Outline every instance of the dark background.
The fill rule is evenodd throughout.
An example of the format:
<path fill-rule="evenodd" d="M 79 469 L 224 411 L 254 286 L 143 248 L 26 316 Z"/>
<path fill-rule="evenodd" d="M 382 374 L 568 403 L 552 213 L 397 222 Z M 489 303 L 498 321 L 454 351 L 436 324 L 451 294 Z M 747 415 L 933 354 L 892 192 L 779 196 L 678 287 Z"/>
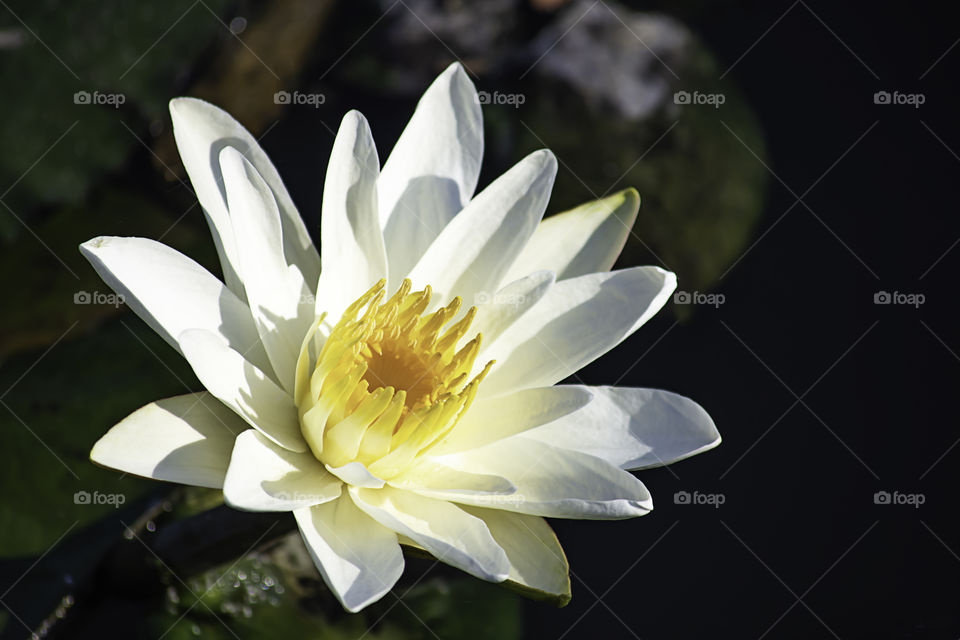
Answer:
<path fill-rule="evenodd" d="M 641 519 L 611 523 L 559 521 L 553 523 L 570 561 L 574 600 L 562 610 L 528 600 L 522 603 L 524 637 L 753 638 L 956 638 L 960 633 L 960 538 L 956 499 L 959 425 L 953 406 L 960 377 L 960 341 L 954 309 L 960 234 L 956 197 L 960 147 L 955 80 L 960 64 L 960 26 L 939 4 L 801 2 L 629 3 L 635 10 L 671 13 L 697 32 L 757 118 L 765 142 L 751 160 L 765 177 L 761 215 L 724 266 L 699 282 L 705 291 L 724 294 L 722 306 L 665 310 L 620 348 L 589 366 L 578 377 L 587 383 L 653 386 L 687 394 L 709 409 L 725 440 L 718 449 L 668 468 L 640 473 L 655 499 L 656 511 Z M 308 220 L 317 206 L 333 131 L 345 109 L 355 106 L 368 115 L 383 159 L 411 111 L 416 96 L 352 87 L 342 78 L 321 78 L 331 62 L 352 55 L 350 34 L 375 22 L 379 8 L 364 5 L 361 9 L 335 8 L 330 19 L 351 26 L 307 57 L 299 81 L 337 96 L 323 111 L 289 109 L 263 141 Z M 138 189 L 147 184 L 172 210 L 188 208 L 192 195 L 175 181 L 163 181 L 154 151 L 135 146 L 98 181 Z M 128 313 L 79 324 L 95 332 L 69 346 L 88 359 L 122 357 L 148 332 Z M 38 552 L 3 561 L 4 600 L 33 626 L 53 609 L 29 605 L 61 591 L 38 579 L 17 580 L 42 553 Z M 5 389 L 18 381 L 53 341 L 46 339 L 0 358 Z M 489 150 L 481 186 L 533 146 L 497 147 L 486 110 Z M 132 624 L 140 609 L 111 594 L 90 607 L 118 612 L 117 624 Z M 104 614 L 89 614 L 65 637 L 125 636 L 103 630 Z M 29 377 L 50 382 L 52 396 L 74 380 L 45 361 Z M 923 94 L 923 106 L 874 104 L 875 91 Z M 139 405 L 121 402 L 101 415 L 91 412 L 95 435 Z M 921 306 L 874 304 L 880 291 L 924 294 Z M 525 9 L 522 31 L 535 34 L 553 19 L 550 11 Z M 677 491 L 723 496 L 720 507 L 674 503 Z M 875 504 L 880 491 L 922 495 L 923 505 Z M 150 342 L 170 369 L 165 390 L 178 393 L 175 353 Z M 193 64 L 161 90 L 177 96 L 201 71 Z M 24 224 L 41 226 L 53 208 L 19 205 Z M 506 64 L 496 81 L 523 88 L 515 66 Z M 558 183 L 579 188 L 561 150 Z M 13 433 L 34 422 L 1 415 L 4 433 Z M 32 297 L 12 293 L 3 312 L 30 306 Z M 37 563 L 44 576 L 57 575 L 56 552 Z M 100 535 L 115 535 L 118 515 L 105 513 Z M 70 519 L 36 534 L 54 543 Z M 733 134 L 720 112 L 712 126 L 730 143 Z M 441 67 L 454 58 L 445 46 L 427 68 Z M 711 179 L 707 173 L 683 176 L 688 189 Z M 26 630 L 8 617 L 6 635 L 21 638 Z M 709 234 L 684 252 L 711 251 Z M 23 230 L 6 249 L 38 240 Z M 24 486 L 8 474 L 4 492 L 20 493 Z M 154 122 L 149 116 L 128 122 L 139 133 Z M 183 223 L 203 232 L 198 208 Z M 36 450 L 38 443 L 22 434 L 12 441 Z M 94 434 L 71 445 L 81 452 L 95 441 Z M 452 597 L 457 608 L 471 608 L 471 597 Z M 74 376 L 82 374 L 84 362 L 73 362 Z M 106 227 L 89 235 L 123 233 Z M 149 356 L 142 367 L 159 367 Z"/>

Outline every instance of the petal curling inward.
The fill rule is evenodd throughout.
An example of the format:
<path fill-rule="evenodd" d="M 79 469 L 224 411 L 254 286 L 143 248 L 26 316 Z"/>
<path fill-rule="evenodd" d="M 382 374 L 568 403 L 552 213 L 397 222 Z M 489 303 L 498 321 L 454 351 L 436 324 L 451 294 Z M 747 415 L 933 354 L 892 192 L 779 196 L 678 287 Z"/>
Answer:
<path fill-rule="evenodd" d="M 413 115 L 386 161 L 377 184 L 381 225 L 384 235 L 389 265 L 390 290 L 394 289 L 443 229 L 472 197 L 477 184 L 483 152 L 482 112 L 476 90 L 460 64 L 454 62 L 434 81 L 421 98 Z"/>
<path fill-rule="evenodd" d="M 390 590 L 400 577 L 404 567 L 404 557 L 395 532 L 379 523 L 359 509 L 345 491 L 341 498 L 327 503 L 294 511 L 294 515 L 307 548 L 325 582 L 347 611 L 355 612 L 378 600 Z"/>
<path fill-rule="evenodd" d="M 90 457 L 96 463 L 140 476 L 201 487 L 222 488 L 236 435 L 248 429 L 248 425 L 227 407 L 207 392 L 199 392 L 158 400 L 139 409 L 121 421 L 100 438 L 91 450 Z"/>
<path fill-rule="evenodd" d="M 411 539 L 441 561 L 461 569 L 484 580 L 500 582 L 509 576 L 509 562 L 503 549 L 497 544 L 483 520 L 469 514 L 450 502 L 423 497 L 409 492 L 386 487 L 378 490 L 351 487 L 349 491 L 358 506 L 381 524 Z"/>
<path fill-rule="evenodd" d="M 334 500 L 341 495 L 342 482 L 331 474 L 309 453 L 298 453 L 287 450 L 274 444 L 256 430 L 248 429 L 236 438 L 223 489 L 225 501 L 234 508 L 251 511 L 290 511 Z"/>
<path fill-rule="evenodd" d="M 499 546 L 506 552 L 510 565 L 508 581 L 518 590 L 534 598 L 549 601 L 563 607 L 571 600 L 571 590 L 568 562 L 556 536 L 546 521 L 540 517 L 491 509 L 463 506 L 463 510 L 483 520 Z"/>

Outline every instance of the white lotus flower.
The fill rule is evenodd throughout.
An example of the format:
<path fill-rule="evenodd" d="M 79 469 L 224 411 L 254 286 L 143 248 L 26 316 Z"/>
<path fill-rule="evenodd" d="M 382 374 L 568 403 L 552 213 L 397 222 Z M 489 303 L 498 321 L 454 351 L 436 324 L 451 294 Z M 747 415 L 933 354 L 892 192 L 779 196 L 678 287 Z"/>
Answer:
<path fill-rule="evenodd" d="M 670 463 L 715 446 L 720 438 L 707 412 L 689 399 L 661 390 L 556 384 L 620 343 L 662 307 L 675 287 L 675 275 L 654 266 L 609 272 L 635 219 L 639 198 L 632 189 L 542 221 L 556 171 L 555 157 L 547 150 L 534 152 L 475 196 L 483 146 L 481 113 L 475 88 L 459 65 L 452 65 L 431 85 L 382 169 L 367 122 L 357 111 L 345 115 L 333 148 L 323 194 L 320 256 L 274 167 L 254 138 L 226 113 L 200 100 L 182 98 L 170 103 L 178 147 L 212 230 L 226 285 L 190 259 L 151 239 L 100 236 L 80 248 L 99 273 L 141 317 L 186 358 L 207 391 L 164 399 L 143 407 L 112 428 L 90 452 L 94 462 L 156 479 L 222 489 L 228 505 L 251 511 L 292 511 L 321 575 L 346 609 L 354 612 L 379 599 L 395 584 L 405 566 L 400 544 L 416 546 L 480 579 L 514 584 L 566 603 L 570 592 L 567 561 L 544 517 L 614 519 L 645 515 L 653 506 L 645 486 L 627 471 Z"/>

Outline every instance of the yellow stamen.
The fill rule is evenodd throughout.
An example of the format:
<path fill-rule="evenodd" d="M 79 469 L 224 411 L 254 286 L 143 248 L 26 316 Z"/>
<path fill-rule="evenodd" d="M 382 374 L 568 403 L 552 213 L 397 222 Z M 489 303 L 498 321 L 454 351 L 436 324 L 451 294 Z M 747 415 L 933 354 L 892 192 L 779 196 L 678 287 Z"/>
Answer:
<path fill-rule="evenodd" d="M 446 306 L 424 316 L 433 294 L 429 286 L 415 293 L 409 280 L 405 280 L 394 294 L 386 299 L 385 281 L 381 280 L 346 309 L 314 359 L 308 351 L 310 340 L 305 340 L 298 366 L 297 402 L 301 419 L 301 429 L 316 458 L 334 468 L 358 460 L 383 480 L 395 476 L 448 434 L 475 397 L 478 386 L 493 364 L 491 360 L 477 376 L 468 381 L 483 339 L 479 333 L 458 350 L 457 345 L 464 339 L 477 312 L 473 307 L 456 323 L 449 325 L 459 312 L 463 301 L 457 296 Z M 307 361 L 312 361 L 312 374 L 308 370 Z"/>

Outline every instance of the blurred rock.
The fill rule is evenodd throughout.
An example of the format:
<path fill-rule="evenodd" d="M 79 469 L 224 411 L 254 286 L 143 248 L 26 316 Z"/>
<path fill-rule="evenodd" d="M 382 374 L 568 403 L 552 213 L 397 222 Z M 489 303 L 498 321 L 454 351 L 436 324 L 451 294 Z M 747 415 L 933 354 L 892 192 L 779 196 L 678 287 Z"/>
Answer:
<path fill-rule="evenodd" d="M 485 119 L 509 130 L 502 138 L 518 140 L 516 158 L 531 149 L 545 145 L 555 152 L 562 163 L 550 209 L 555 212 L 628 186 L 637 187 L 642 199 L 640 214 L 620 262 L 622 266 L 647 263 L 660 264 L 678 273 L 681 290 L 696 291 L 710 288 L 747 245 L 761 212 L 769 176 L 753 154 L 765 157 L 764 138 L 754 115 L 732 82 L 716 80 L 722 71 L 701 41 L 681 23 L 667 16 L 629 11 L 612 3 L 596 4 L 584 1 L 572 4 L 531 42 L 524 82 L 502 87 L 501 92 L 519 91 L 525 100 L 506 124 L 503 112 L 510 106 L 490 105 L 485 110 Z"/>

